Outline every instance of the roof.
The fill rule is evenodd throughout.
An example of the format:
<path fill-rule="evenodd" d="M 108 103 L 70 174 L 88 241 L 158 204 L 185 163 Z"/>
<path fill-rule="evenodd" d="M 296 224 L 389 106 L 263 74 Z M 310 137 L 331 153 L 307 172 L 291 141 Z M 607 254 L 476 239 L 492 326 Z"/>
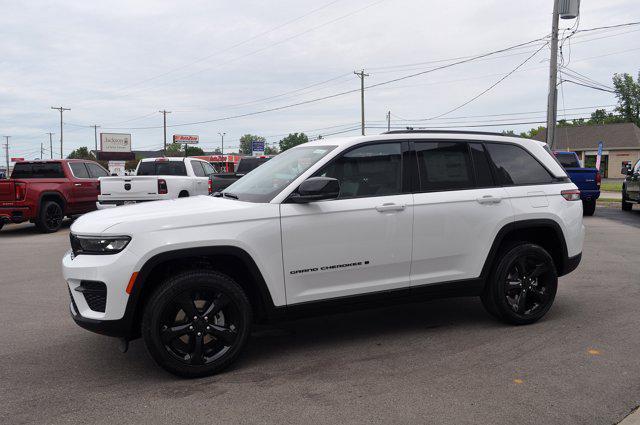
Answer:
<path fill-rule="evenodd" d="M 566 127 L 558 127 L 556 130 L 556 136 L 553 148 L 559 150 L 596 150 L 600 141 L 603 141 L 605 149 L 640 149 L 640 128 L 633 123 L 614 123 L 616 124 L 586 125 Z M 546 141 L 546 128 L 532 138 L 536 140 Z"/>

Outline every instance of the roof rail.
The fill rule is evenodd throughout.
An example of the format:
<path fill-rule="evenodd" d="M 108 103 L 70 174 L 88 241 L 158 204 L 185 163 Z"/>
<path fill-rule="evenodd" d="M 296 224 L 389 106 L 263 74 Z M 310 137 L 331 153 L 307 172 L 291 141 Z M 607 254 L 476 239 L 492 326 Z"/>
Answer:
<path fill-rule="evenodd" d="M 520 138 L 523 136 L 517 135 L 513 135 L 495 132 L 474 131 L 464 130 L 445 130 L 431 129 L 433 130 L 425 129 L 419 129 L 415 130 L 409 126 L 406 130 L 393 130 L 382 133 L 383 134 L 446 134 L 455 133 L 460 134 L 483 135 L 488 135 L 508 137 L 516 137 Z"/>

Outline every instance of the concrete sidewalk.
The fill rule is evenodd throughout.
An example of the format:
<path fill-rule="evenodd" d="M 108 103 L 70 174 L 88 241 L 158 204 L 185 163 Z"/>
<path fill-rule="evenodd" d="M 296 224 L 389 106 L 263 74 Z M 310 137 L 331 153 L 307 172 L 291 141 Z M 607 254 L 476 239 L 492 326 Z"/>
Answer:
<path fill-rule="evenodd" d="M 640 409 L 637 408 L 628 416 L 619 423 L 619 425 L 640 425 Z"/>

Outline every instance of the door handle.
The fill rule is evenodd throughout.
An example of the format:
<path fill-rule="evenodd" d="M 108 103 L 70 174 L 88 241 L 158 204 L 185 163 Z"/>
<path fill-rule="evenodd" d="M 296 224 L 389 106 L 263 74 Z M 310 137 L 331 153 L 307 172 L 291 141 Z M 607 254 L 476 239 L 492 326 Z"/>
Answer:
<path fill-rule="evenodd" d="M 476 199 L 478 203 L 483 204 L 496 204 L 501 202 L 502 198 L 498 197 L 495 197 L 491 195 L 485 195 Z"/>
<path fill-rule="evenodd" d="M 79 187 L 83 185 L 80 183 L 75 183 L 74 186 L 77 187 Z"/>
<path fill-rule="evenodd" d="M 376 207 L 376 210 L 379 212 L 398 211 L 402 211 L 407 207 L 403 204 L 387 203 L 384 204 Z"/>

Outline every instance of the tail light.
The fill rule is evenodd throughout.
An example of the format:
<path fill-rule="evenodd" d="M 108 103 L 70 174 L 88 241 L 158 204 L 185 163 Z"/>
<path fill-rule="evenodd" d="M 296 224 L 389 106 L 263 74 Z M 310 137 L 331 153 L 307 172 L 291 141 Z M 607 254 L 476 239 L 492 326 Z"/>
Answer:
<path fill-rule="evenodd" d="M 596 176 L 595 179 L 597 187 L 600 188 L 601 184 L 601 176 L 600 172 L 596 172 Z"/>
<path fill-rule="evenodd" d="M 26 195 L 26 184 L 21 182 L 16 182 L 14 183 L 15 191 L 15 197 L 16 201 L 21 201 L 25 199 Z"/>
<path fill-rule="evenodd" d="M 579 201 L 580 199 L 580 191 L 576 189 L 574 190 L 565 190 L 561 191 L 561 195 L 568 201 Z"/>
<path fill-rule="evenodd" d="M 166 182 L 164 179 L 158 179 L 158 194 L 167 194 L 168 192 L 168 190 Z"/>
<path fill-rule="evenodd" d="M 212 182 L 211 177 L 208 181 L 208 193 L 210 196 L 213 192 L 212 186 Z"/>

